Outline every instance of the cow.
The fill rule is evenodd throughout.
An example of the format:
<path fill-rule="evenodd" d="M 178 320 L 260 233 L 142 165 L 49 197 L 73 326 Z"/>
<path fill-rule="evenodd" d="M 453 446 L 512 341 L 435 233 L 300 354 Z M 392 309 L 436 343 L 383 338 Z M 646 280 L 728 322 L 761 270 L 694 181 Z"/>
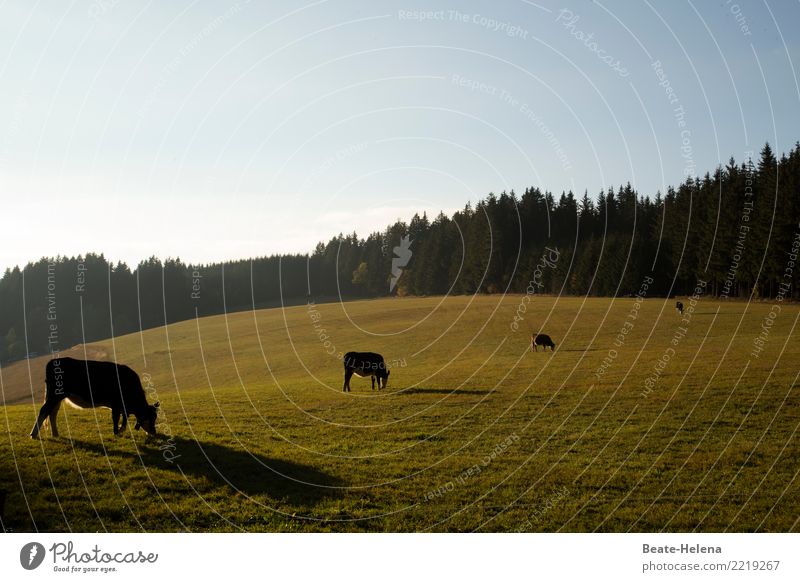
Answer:
<path fill-rule="evenodd" d="M 81 360 L 64 357 L 50 360 L 46 365 L 45 381 L 46 389 L 44 402 L 30 436 L 36 439 L 45 420 L 49 418 L 52 437 L 58 437 L 57 414 L 63 400 L 77 408 L 93 408 L 102 407 L 111 409 L 114 434 L 120 437 L 126 428 L 129 414 L 135 415 L 137 420 L 135 429 L 143 428 L 149 435 L 156 436 L 156 419 L 159 406 L 158 402 L 152 405 L 148 404 L 139 376 L 130 367 L 112 362 Z M 122 420 L 121 427 L 118 427 L 120 416 Z"/>
<path fill-rule="evenodd" d="M 548 346 L 554 351 L 555 345 L 549 335 L 543 334 L 532 334 L 531 339 L 531 349 L 534 351 L 538 351 L 538 346 L 543 346 L 545 351 Z"/>
<path fill-rule="evenodd" d="M 682 316 L 683 312 L 684 306 L 682 302 L 681 301 L 677 301 L 676 304 L 676 309 Z"/>
<path fill-rule="evenodd" d="M 348 352 L 344 357 L 344 379 L 343 392 L 350 392 L 350 379 L 354 373 L 360 377 L 365 377 L 370 376 L 372 381 L 372 389 L 375 390 L 375 380 L 378 379 L 378 391 L 382 388 L 386 388 L 390 372 L 386 367 L 383 357 L 379 354 L 368 352 Z"/>

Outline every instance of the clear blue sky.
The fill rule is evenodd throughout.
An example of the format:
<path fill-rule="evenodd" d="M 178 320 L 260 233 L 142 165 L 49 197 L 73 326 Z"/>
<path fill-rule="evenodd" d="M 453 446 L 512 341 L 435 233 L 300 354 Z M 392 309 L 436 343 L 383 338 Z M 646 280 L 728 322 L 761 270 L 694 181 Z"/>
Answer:
<path fill-rule="evenodd" d="M 652 195 L 693 172 L 701 174 L 768 141 L 781 153 L 800 139 L 800 92 L 798 85 L 800 3 L 741 1 L 559 2 L 329 1 L 211 2 L 57 1 L 0 3 L 0 269 L 48 255 L 100 252 L 133 265 L 151 255 L 201 262 L 287 252 L 304 252 L 341 231 L 366 235 L 398 217 L 408 220 L 415 210 L 450 212 L 489 193 L 535 186 L 554 191 L 596 192 L 629 181 L 643 194 Z"/>

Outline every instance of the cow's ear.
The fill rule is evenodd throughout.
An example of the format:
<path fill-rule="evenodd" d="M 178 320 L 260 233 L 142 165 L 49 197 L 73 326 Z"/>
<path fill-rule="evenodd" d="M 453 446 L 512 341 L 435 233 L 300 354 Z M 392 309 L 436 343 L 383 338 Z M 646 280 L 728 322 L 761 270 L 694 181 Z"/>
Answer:
<path fill-rule="evenodd" d="M 160 402 L 157 402 L 154 404 L 154 408 L 159 408 L 160 404 Z"/>

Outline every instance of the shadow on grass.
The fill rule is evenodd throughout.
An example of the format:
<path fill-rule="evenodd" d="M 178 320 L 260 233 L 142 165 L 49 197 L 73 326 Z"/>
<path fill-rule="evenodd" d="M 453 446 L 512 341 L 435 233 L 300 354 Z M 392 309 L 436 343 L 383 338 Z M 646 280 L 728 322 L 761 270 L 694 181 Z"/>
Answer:
<path fill-rule="evenodd" d="M 208 442 L 201 442 L 174 436 L 150 438 L 138 447 L 138 452 L 115 450 L 115 446 L 105 448 L 99 443 L 73 440 L 74 447 L 100 455 L 118 456 L 137 460 L 138 454 L 148 468 L 157 468 L 174 471 L 189 477 L 206 478 L 219 484 L 228 486 L 236 492 L 252 496 L 265 495 L 273 499 L 279 499 L 291 504 L 302 505 L 313 504 L 325 498 L 337 496 L 343 484 L 340 479 L 307 465 L 268 457 L 247 450 Z"/>
<path fill-rule="evenodd" d="M 491 390 L 469 389 L 458 389 L 436 388 L 416 387 L 398 391 L 394 394 L 399 395 L 430 394 L 444 394 L 467 395 L 483 395 L 490 394 Z"/>

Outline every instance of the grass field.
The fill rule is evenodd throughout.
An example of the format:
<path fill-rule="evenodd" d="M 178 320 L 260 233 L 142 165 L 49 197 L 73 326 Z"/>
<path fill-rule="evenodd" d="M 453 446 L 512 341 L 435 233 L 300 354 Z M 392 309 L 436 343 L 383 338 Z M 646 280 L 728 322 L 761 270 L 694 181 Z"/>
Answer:
<path fill-rule="evenodd" d="M 0 489 L 7 491 L 4 526 L 22 531 L 798 531 L 800 511 L 800 437 L 798 305 L 784 304 L 774 320 L 759 358 L 750 354 L 773 305 L 701 299 L 683 324 L 671 301 L 647 299 L 637 311 L 635 299 L 533 298 L 522 313 L 520 295 L 391 299 L 303 306 L 205 318 L 72 349 L 69 354 L 126 362 L 144 377 L 150 401 L 161 401 L 160 431 L 171 438 L 147 439 L 141 430 L 114 439 L 108 410 L 82 411 L 62 407 L 59 438 L 28 438 L 42 395 L 45 357 L 17 363 L 2 370 L 4 426 Z M 350 350 L 377 350 L 393 365 L 388 390 L 371 392 L 369 379 L 353 378 L 351 394 L 342 394 L 342 366 L 336 354 Z M 529 332 L 542 329 L 558 343 L 555 353 L 530 352 Z"/>

